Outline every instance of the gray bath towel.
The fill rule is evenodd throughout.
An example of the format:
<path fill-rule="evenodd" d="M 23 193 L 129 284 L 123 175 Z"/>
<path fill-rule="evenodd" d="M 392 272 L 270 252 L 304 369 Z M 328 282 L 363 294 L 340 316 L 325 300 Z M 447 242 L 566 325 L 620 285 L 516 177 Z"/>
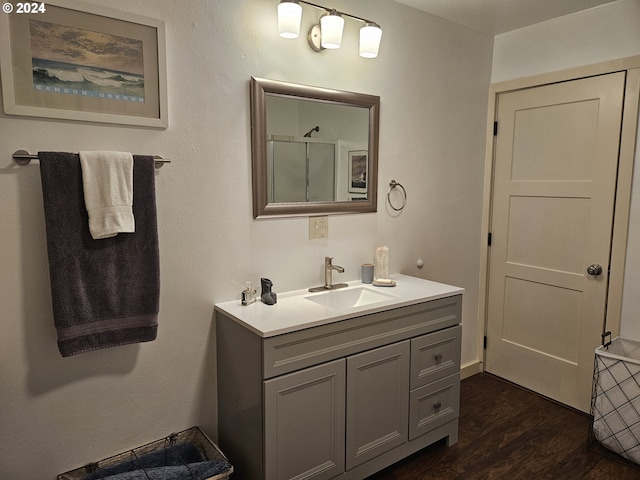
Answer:
<path fill-rule="evenodd" d="M 83 196 L 80 160 L 77 154 L 53 152 L 39 152 L 54 320 L 57 331 L 59 352 L 64 357 L 99 349 L 154 340 L 157 334 L 159 302 L 159 258 L 155 198 L 154 159 L 149 156 L 134 156 L 134 201 L 133 210 L 136 223 L 135 233 L 121 234 L 110 238 L 93 240 L 88 227 L 88 217 Z"/>

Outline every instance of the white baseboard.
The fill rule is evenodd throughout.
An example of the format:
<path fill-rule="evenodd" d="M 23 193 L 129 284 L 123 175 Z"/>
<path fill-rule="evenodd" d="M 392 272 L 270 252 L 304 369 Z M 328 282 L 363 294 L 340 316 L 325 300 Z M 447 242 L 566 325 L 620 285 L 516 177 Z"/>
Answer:
<path fill-rule="evenodd" d="M 483 363 L 478 361 L 462 366 L 461 369 L 460 375 L 461 380 L 483 372 Z"/>

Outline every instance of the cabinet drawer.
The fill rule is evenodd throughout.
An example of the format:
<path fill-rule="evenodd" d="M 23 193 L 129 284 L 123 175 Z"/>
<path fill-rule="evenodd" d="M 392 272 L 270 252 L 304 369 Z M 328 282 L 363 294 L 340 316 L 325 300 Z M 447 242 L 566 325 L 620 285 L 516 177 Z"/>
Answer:
<path fill-rule="evenodd" d="M 410 396 L 410 408 L 409 441 L 449 422 L 456 419 L 459 415 L 460 378 L 458 373 L 411 391 Z"/>
<path fill-rule="evenodd" d="M 461 294 L 450 297 L 398 308 L 378 313 L 351 318 L 325 325 L 263 339 L 264 371 L 263 375 L 265 379 L 368 350 L 453 326 L 459 325 L 461 318 Z"/>
<path fill-rule="evenodd" d="M 429 334 L 411 340 L 411 373 L 410 388 L 414 389 L 450 375 L 457 373 L 460 369 L 461 345 L 461 325 Z"/>

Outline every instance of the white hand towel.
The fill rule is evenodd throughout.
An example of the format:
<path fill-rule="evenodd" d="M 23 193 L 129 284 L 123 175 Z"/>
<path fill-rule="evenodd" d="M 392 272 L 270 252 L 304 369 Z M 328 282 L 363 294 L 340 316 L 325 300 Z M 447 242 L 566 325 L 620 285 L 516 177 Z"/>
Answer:
<path fill-rule="evenodd" d="M 119 233 L 135 233 L 135 222 L 132 209 L 133 201 L 133 157 L 131 153 L 125 152 L 97 151 L 92 152 L 80 151 L 80 155 L 85 204 L 88 212 L 90 233 L 94 239 L 101 239 L 115 236 Z"/>

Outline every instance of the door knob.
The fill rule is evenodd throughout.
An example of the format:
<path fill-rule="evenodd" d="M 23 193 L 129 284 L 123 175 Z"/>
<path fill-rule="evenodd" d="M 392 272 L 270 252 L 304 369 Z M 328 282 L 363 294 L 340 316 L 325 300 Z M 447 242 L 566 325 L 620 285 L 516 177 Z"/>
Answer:
<path fill-rule="evenodd" d="M 603 270 L 601 265 L 597 264 L 591 264 L 587 269 L 587 273 L 592 276 L 597 276 L 601 274 Z"/>

